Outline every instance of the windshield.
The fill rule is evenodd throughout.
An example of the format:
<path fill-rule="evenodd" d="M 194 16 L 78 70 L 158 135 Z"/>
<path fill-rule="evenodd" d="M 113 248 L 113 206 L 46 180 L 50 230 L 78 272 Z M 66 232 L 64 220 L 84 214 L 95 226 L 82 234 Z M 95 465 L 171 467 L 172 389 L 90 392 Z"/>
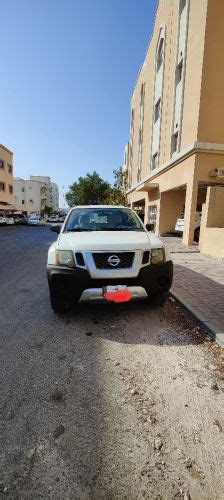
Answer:
<path fill-rule="evenodd" d="M 64 231 L 72 231 L 76 232 L 87 231 L 145 231 L 141 223 L 135 214 L 130 210 L 126 208 L 77 208 L 72 211 L 67 221 Z"/>

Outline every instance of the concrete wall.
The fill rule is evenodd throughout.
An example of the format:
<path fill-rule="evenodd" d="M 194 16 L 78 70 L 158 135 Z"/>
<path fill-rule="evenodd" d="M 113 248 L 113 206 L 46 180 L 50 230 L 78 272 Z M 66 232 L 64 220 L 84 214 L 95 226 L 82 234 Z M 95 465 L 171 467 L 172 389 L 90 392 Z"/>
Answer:
<path fill-rule="evenodd" d="M 207 227 L 211 227 L 224 228 L 224 187 L 212 187 L 214 188 L 209 188 L 208 197 L 208 204 L 209 202 L 208 210 L 207 223 Z"/>
<path fill-rule="evenodd" d="M 224 166 L 224 128 L 223 124 L 224 108 L 224 67 L 223 63 L 224 43 L 223 30 L 224 0 L 186 0 L 187 12 L 184 23 L 187 18 L 187 40 L 183 55 L 183 72 L 182 91 L 178 101 L 180 120 L 180 138 L 178 146 L 181 150 L 171 156 L 171 139 L 173 131 L 173 116 L 175 109 L 175 74 L 180 50 L 178 46 L 179 20 L 179 0 L 159 0 L 156 13 L 153 33 L 146 54 L 145 59 L 138 76 L 131 101 L 131 108 L 135 114 L 133 146 L 132 190 L 128 195 L 128 202 L 133 203 L 145 196 L 146 215 L 151 204 L 157 206 L 157 218 L 156 233 L 166 231 L 173 225 L 178 195 L 174 194 L 176 189 L 186 189 L 185 210 L 185 219 L 183 240 L 184 244 L 193 244 L 196 205 L 204 201 L 205 193 L 198 187 L 204 185 L 208 186 L 216 183 L 224 185 L 224 178 L 211 177 L 211 172 Z M 155 72 L 156 50 L 161 29 L 165 32 L 164 76 L 161 103 L 161 125 L 159 141 L 159 163 L 156 169 L 150 172 L 152 146 L 152 126 L 154 110 Z M 143 82 L 145 86 L 142 162 L 142 185 L 137 185 L 140 92 Z M 151 184 L 158 185 L 158 197 L 151 199 Z"/>
<path fill-rule="evenodd" d="M 18 210 L 24 211 L 28 213 L 40 213 L 41 207 L 41 182 L 37 181 L 26 180 L 18 178 L 14 178 L 14 182 L 15 204 Z"/>
<path fill-rule="evenodd" d="M 185 190 L 175 190 L 171 191 L 162 192 L 161 197 L 160 208 L 158 216 L 158 232 L 161 233 L 172 231 L 175 229 L 175 225 L 177 220 L 182 214 L 184 209 L 186 192 Z"/>
<path fill-rule="evenodd" d="M 15 203 L 18 209 L 25 211 L 29 213 L 36 213 L 40 214 L 41 210 L 44 210 L 45 206 L 51 207 L 53 211 L 58 211 L 59 205 L 59 197 L 58 188 L 57 184 L 51 182 L 49 177 L 37 176 L 30 176 L 30 180 L 24 180 L 19 178 L 15 178 L 14 181 Z"/>
<path fill-rule="evenodd" d="M 199 248 L 200 248 L 201 252 L 212 255 L 216 257 L 224 258 L 224 187 L 209 187 L 207 191 L 206 203 L 203 205 L 201 225 Z"/>
<path fill-rule="evenodd" d="M 224 40 L 223 31 L 224 9 L 224 0 L 208 0 L 207 23 L 206 22 L 205 42 L 202 80 L 199 121 L 198 132 L 198 141 L 207 141 L 215 143 L 224 143 L 224 125 L 223 121 L 224 109 L 224 66 L 223 62 Z"/>
<path fill-rule="evenodd" d="M 59 194 L 58 187 L 56 183 L 50 182 L 50 190 L 51 194 L 50 201 L 50 206 L 51 206 L 53 211 L 58 211 L 59 209 Z"/>
<path fill-rule="evenodd" d="M 203 239 L 200 244 L 200 248 L 201 252 L 212 256 L 224 259 L 224 228 L 205 228 L 204 232 Z"/>
<path fill-rule="evenodd" d="M 161 28 L 165 31 L 164 75 L 161 102 L 161 122 L 160 137 L 156 139 L 159 144 L 159 167 L 171 158 L 171 138 L 172 134 L 175 91 L 175 77 L 179 19 L 178 12 L 179 0 L 159 1 L 155 19 L 154 30 L 146 54 L 145 59 L 138 76 L 131 100 L 131 111 L 133 108 L 135 115 L 133 145 L 132 187 L 137 184 L 138 147 L 139 135 L 139 117 L 141 85 L 145 84 L 144 120 L 143 129 L 142 168 L 141 178 L 145 180 L 150 174 L 150 156 L 153 151 L 152 144 L 153 121 L 154 109 L 155 71 L 156 51 Z M 183 107 L 181 129 L 180 151 L 197 140 L 198 134 L 198 126 L 200 107 L 201 86 L 204 55 L 205 34 L 207 15 L 207 0 L 187 1 L 188 8 L 187 41 L 184 64 L 185 66 L 183 86 L 183 102 L 178 104 Z"/>
<path fill-rule="evenodd" d="M 4 185 L 4 191 L 2 188 L 0 191 L 0 205 L 3 204 L 14 204 L 14 193 L 10 193 L 10 187 L 14 188 L 13 187 L 13 153 L 4 146 L 0 144 L 0 160 L 3 161 L 4 167 L 0 169 L 0 182 L 5 184 Z M 8 172 L 10 167 L 12 167 L 12 173 Z"/>

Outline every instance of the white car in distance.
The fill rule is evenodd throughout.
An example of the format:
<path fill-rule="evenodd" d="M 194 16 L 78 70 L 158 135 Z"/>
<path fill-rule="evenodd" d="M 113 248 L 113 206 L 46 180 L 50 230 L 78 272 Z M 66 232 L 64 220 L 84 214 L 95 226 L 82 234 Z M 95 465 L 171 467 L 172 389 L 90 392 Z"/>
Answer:
<path fill-rule="evenodd" d="M 0 216 L 0 225 L 3 225 L 1 226 L 6 225 L 7 225 L 7 218 L 4 216 Z"/>
<path fill-rule="evenodd" d="M 36 215 L 30 215 L 27 220 L 27 224 L 30 225 L 39 225 L 40 223 L 40 216 Z"/>

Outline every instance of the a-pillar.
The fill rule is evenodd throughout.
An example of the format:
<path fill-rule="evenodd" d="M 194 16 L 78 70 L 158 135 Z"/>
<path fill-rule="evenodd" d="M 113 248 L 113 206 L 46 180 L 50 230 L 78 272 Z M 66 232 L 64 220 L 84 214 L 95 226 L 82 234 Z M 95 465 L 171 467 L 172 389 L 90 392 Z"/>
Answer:
<path fill-rule="evenodd" d="M 184 224 L 183 239 L 183 243 L 187 245 L 192 245 L 194 241 L 195 219 L 197 206 L 198 188 L 198 182 L 193 178 L 187 185 L 186 194 L 185 207 Z"/>

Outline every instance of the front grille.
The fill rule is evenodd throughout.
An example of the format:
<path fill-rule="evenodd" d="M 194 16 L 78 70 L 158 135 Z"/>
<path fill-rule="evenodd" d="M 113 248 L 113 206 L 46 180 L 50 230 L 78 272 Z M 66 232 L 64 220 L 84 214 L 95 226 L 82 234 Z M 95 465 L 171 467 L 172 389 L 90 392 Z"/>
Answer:
<path fill-rule="evenodd" d="M 85 266 L 84 257 L 83 259 L 83 254 L 81 253 L 77 253 L 75 254 L 77 265 L 80 266 Z"/>
<path fill-rule="evenodd" d="M 93 253 L 93 258 L 97 269 L 123 269 L 132 267 L 134 258 L 134 252 L 124 252 L 120 253 Z M 111 262 L 108 262 L 110 258 Z"/>
<path fill-rule="evenodd" d="M 143 253 L 142 264 L 147 264 L 149 262 L 150 252 L 148 251 L 146 251 Z"/>

